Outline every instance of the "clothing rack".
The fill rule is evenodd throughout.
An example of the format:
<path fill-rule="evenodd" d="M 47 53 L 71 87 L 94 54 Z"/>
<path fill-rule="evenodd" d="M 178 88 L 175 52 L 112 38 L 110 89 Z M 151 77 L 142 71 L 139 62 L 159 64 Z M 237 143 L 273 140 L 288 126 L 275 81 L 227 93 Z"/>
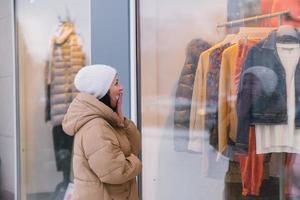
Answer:
<path fill-rule="evenodd" d="M 260 15 L 252 17 L 241 19 L 235 20 L 220 24 L 217 25 L 217 28 L 226 27 L 230 27 L 239 24 L 266 19 L 272 18 L 274 17 L 278 17 L 278 21 L 279 25 L 282 25 L 282 18 L 283 16 L 287 16 L 291 13 L 290 12 L 289 10 L 283 10 L 285 11 L 276 12 L 268 14 Z M 284 200 L 286 199 L 285 194 L 285 182 L 287 177 L 285 177 L 285 166 L 286 154 L 284 153 L 273 153 L 274 155 L 277 154 L 278 156 L 279 166 L 279 196 L 280 200 Z"/>
<path fill-rule="evenodd" d="M 282 16 L 287 15 L 291 12 L 289 10 L 285 10 L 285 11 L 276 12 L 268 14 L 260 15 L 252 17 L 236 20 L 230 21 L 222 24 L 218 24 L 217 27 L 218 28 L 222 27 L 231 26 L 242 23 L 253 21 L 264 19 L 276 17 L 279 17 L 279 24 L 281 24 L 282 18 Z"/>

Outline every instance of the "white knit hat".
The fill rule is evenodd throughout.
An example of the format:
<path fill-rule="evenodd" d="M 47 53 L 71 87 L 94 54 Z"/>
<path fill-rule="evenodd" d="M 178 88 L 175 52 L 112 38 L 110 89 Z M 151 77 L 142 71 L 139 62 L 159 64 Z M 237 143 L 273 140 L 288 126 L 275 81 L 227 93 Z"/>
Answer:
<path fill-rule="evenodd" d="M 79 92 L 83 92 L 88 93 L 95 96 L 100 99 L 101 98 L 107 93 L 112 83 L 112 82 L 116 75 L 117 71 L 113 68 L 109 66 L 105 65 L 97 64 L 98 65 L 94 65 L 86 66 L 79 70 L 75 77 L 74 82 L 76 88 Z"/>

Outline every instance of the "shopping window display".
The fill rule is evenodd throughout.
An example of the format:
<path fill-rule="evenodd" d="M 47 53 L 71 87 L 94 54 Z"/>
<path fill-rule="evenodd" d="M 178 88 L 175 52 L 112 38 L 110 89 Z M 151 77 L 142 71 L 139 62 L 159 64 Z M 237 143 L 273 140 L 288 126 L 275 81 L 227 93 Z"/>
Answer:
<path fill-rule="evenodd" d="M 148 1 L 140 1 L 141 92 L 143 147 L 143 199 L 222 199 L 231 200 L 254 199 L 274 200 L 279 199 L 300 199 L 299 174 L 298 168 L 300 148 L 299 132 L 300 118 L 299 100 L 300 90 L 300 34 L 299 29 L 300 4 L 294 1 L 259 0 L 187 1 Z"/>
<path fill-rule="evenodd" d="M 90 62 L 90 1 L 73 1 L 65 0 L 63 1 L 16 1 L 17 40 L 18 44 L 18 56 L 20 76 L 20 111 L 21 165 L 21 199 L 34 200 L 40 200 L 47 199 L 60 200 L 64 199 L 65 192 L 72 176 L 71 169 L 71 160 L 73 144 L 73 137 L 66 135 L 62 128 L 62 120 L 70 104 L 78 93 L 73 84 L 76 73 L 84 66 Z"/>

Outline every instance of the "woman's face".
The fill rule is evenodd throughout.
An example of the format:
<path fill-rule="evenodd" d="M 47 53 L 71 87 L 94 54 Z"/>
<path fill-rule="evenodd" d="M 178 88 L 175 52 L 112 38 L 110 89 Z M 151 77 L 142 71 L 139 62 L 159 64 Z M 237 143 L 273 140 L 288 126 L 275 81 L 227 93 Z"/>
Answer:
<path fill-rule="evenodd" d="M 111 106 L 114 108 L 116 108 L 118 100 L 119 100 L 120 94 L 124 93 L 123 92 L 123 87 L 119 82 L 117 75 L 116 75 L 110 87 L 109 92 Z"/>

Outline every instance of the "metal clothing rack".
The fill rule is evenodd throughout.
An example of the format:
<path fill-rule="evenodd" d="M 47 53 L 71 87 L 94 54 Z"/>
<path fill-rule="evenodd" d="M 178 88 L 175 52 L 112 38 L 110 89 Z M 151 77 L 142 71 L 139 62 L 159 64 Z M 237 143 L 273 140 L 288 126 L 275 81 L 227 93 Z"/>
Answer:
<path fill-rule="evenodd" d="M 252 17 L 241 19 L 235 20 L 220 24 L 217 25 L 217 28 L 231 26 L 242 23 L 264 19 L 276 17 L 279 17 L 279 24 L 282 24 L 282 16 L 287 15 L 291 12 L 289 10 L 285 10 L 285 11 L 276 12 L 268 14 L 260 15 Z"/>

